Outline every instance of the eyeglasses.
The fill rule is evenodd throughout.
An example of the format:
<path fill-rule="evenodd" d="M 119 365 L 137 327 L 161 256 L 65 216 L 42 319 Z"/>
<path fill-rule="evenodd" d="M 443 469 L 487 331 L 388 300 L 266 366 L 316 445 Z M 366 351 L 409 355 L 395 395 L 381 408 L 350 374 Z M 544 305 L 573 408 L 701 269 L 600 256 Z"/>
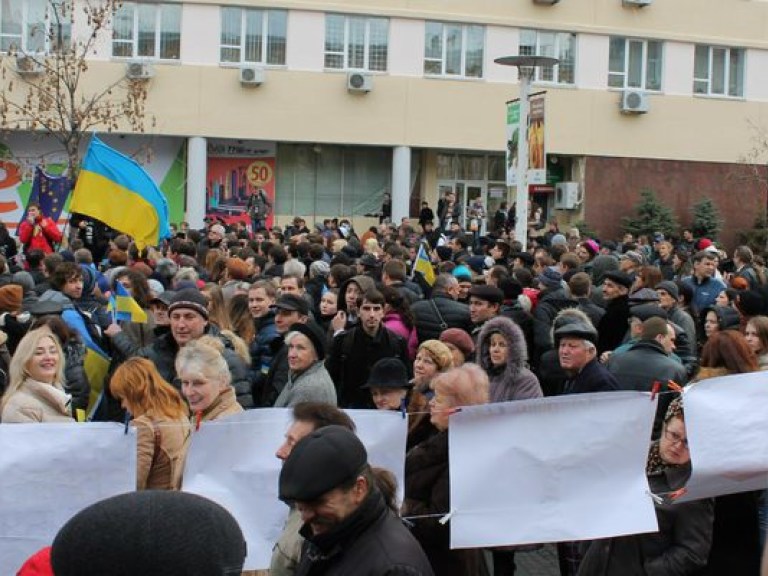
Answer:
<path fill-rule="evenodd" d="M 688 449 L 688 439 L 682 436 L 676 432 L 665 429 L 664 434 L 667 440 L 673 444 L 673 445 L 680 444 L 686 449 Z"/>

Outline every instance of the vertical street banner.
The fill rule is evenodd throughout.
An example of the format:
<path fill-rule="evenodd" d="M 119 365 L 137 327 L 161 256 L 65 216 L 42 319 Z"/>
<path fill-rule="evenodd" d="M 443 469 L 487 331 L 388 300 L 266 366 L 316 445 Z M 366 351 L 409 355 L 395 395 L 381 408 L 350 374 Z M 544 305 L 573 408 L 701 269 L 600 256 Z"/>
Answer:
<path fill-rule="evenodd" d="M 507 186 L 516 186 L 517 180 L 517 171 L 519 155 L 519 146 L 520 136 L 519 131 L 520 111 L 519 100 L 514 100 L 507 103 L 506 136 L 506 182 Z"/>
<path fill-rule="evenodd" d="M 529 184 L 546 184 L 546 160 L 545 137 L 545 93 L 540 93 L 529 96 L 529 110 L 528 135 L 529 164 L 528 181 Z"/>
<path fill-rule="evenodd" d="M 275 195 L 275 187 L 276 145 L 271 142 L 211 141 L 208 147 L 208 156 L 206 198 L 206 215 L 218 217 L 228 223 L 243 221 L 250 224 L 246 208 L 249 196 L 260 189 L 264 191 L 272 209 L 267 219 L 267 227 L 272 226 L 273 222 Z"/>

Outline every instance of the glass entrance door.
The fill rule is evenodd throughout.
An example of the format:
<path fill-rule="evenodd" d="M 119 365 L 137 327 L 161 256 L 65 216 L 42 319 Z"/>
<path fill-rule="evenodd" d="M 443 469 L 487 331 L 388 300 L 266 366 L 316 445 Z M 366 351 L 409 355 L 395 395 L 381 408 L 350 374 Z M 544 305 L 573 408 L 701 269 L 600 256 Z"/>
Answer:
<path fill-rule="evenodd" d="M 462 228 L 467 231 L 474 232 L 485 235 L 487 227 L 487 201 L 486 186 L 485 182 L 460 181 L 456 183 L 457 198 L 462 207 Z"/>

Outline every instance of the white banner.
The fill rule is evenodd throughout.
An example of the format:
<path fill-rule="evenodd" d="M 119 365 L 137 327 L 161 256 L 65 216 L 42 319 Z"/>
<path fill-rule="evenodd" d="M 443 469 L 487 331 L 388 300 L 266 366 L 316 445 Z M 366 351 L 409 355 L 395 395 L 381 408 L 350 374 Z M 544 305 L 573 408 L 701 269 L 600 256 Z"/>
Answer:
<path fill-rule="evenodd" d="M 656 403 L 642 392 L 612 392 L 568 396 L 467 407 L 451 417 L 449 435 L 451 494 L 451 548 L 489 547 L 548 542 L 583 540 L 654 531 L 658 529 L 652 500 L 649 496 L 645 470 Z"/>
<path fill-rule="evenodd" d="M 274 454 L 284 440 L 284 435 L 291 422 L 292 409 L 261 409 L 247 411 L 222 420 L 204 423 L 193 436 L 185 469 L 183 490 L 210 498 L 229 510 L 237 520 L 245 536 L 249 553 L 245 564 L 245 570 L 265 569 L 269 567 L 273 546 L 280 534 L 288 514 L 288 507 L 277 499 L 278 482 L 281 463 Z M 408 423 L 399 413 L 375 410 L 349 410 L 349 414 L 355 422 L 357 433 L 367 448 L 371 465 L 387 468 L 397 476 L 399 486 L 403 487 L 405 443 Z"/>
<path fill-rule="evenodd" d="M 41 548 L 51 545 L 58 530 L 77 512 L 98 501 L 119 494 L 136 490 L 136 431 L 130 428 L 126 436 L 124 426 L 105 423 L 63 424 L 0 424 L 0 565 L 3 574 L 15 574 L 26 559 Z"/>
<path fill-rule="evenodd" d="M 768 391 L 768 372 L 756 372 L 709 379 L 690 386 L 685 390 L 683 403 L 692 467 L 692 475 L 686 486 L 686 493 L 678 501 L 686 501 L 745 491 L 768 489 Z"/>

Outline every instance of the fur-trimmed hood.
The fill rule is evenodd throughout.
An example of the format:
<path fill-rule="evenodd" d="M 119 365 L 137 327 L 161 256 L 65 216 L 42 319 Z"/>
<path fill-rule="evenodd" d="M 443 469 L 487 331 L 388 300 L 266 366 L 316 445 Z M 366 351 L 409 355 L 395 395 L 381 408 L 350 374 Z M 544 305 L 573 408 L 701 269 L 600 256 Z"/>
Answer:
<path fill-rule="evenodd" d="M 476 357 L 476 362 L 488 373 L 491 369 L 490 353 L 489 351 L 491 334 L 498 333 L 503 335 L 507 342 L 507 365 L 505 369 L 504 379 L 512 378 L 523 368 L 527 368 L 528 353 L 524 335 L 520 327 L 507 317 L 499 316 L 488 321 L 483 325 L 477 340 Z"/>

